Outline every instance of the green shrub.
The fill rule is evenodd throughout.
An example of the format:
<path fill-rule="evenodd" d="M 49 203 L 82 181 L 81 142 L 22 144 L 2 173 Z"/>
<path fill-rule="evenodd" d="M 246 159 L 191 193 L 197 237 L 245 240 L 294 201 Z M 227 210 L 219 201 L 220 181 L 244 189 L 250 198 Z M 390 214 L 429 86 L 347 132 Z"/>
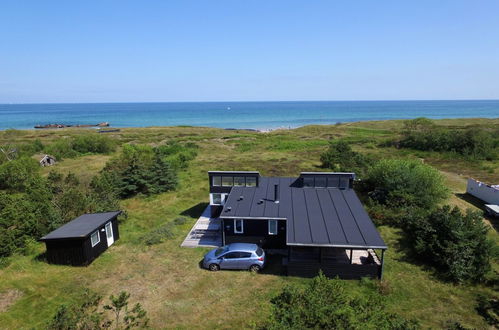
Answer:
<path fill-rule="evenodd" d="M 357 294 L 350 291 L 344 281 L 337 279 L 328 279 L 321 273 L 304 287 L 299 287 L 295 285 L 289 285 L 284 288 L 279 295 L 271 299 L 272 307 L 272 313 L 270 319 L 261 328 L 266 329 L 399 329 L 419 329 L 417 322 L 408 320 L 386 311 L 384 298 L 372 289 L 366 288 L 362 294 Z"/>
<path fill-rule="evenodd" d="M 447 205 L 426 215 L 419 214 L 407 219 L 405 229 L 408 245 L 415 257 L 433 266 L 445 279 L 456 282 L 475 282 L 483 280 L 490 269 L 490 259 L 493 252 L 493 242 L 487 238 L 488 226 L 484 225 L 481 213 L 468 211 L 464 214 L 456 207 L 452 209 Z"/>
<path fill-rule="evenodd" d="M 106 154 L 112 152 L 116 149 L 116 142 L 107 136 L 90 134 L 88 135 L 82 135 L 70 138 L 59 139 L 49 145 L 45 146 L 44 151 L 60 160 L 67 158 L 74 158 L 84 154 L 91 153 Z"/>
<path fill-rule="evenodd" d="M 460 130 L 438 127 L 426 118 L 419 118 L 414 120 L 406 122 L 405 129 L 403 133 L 403 137 L 399 142 L 400 147 L 410 148 L 418 150 L 428 151 L 453 152 L 472 159 L 481 159 L 492 160 L 497 159 L 498 154 L 497 149 L 498 143 L 497 132 L 489 130 L 474 128 L 469 128 Z"/>
<path fill-rule="evenodd" d="M 368 191 L 370 198 L 378 203 L 392 207 L 419 207 L 427 209 L 433 208 L 448 197 L 448 190 L 444 183 L 444 179 L 440 172 L 432 167 L 416 160 L 407 160 L 385 159 L 378 162 L 368 170 L 366 180 L 364 180 L 362 188 Z"/>
<path fill-rule="evenodd" d="M 116 147 L 115 141 L 108 137 L 103 135 L 81 135 L 76 137 L 72 139 L 72 148 L 77 152 L 82 154 L 89 153 L 95 153 L 106 154 L 114 151 Z"/>
<path fill-rule="evenodd" d="M 39 166 L 38 162 L 33 159 L 25 157 L 6 162 L 0 165 L 0 189 L 5 189 L 17 191 L 21 192 L 26 190 L 28 185 L 37 177 L 39 177 Z"/>
<path fill-rule="evenodd" d="M 177 172 L 179 170 L 178 166 L 170 164 L 169 158 L 178 154 L 176 154 L 165 157 L 168 150 L 138 145 L 124 145 L 122 154 L 108 162 L 101 174 L 99 180 L 111 185 L 120 197 L 125 198 L 140 194 L 149 195 L 161 193 L 175 189 L 178 181 Z"/>
<path fill-rule="evenodd" d="M 487 296 L 482 294 L 478 296 L 477 301 L 477 305 L 476 309 L 479 314 L 487 321 L 487 323 L 496 328 L 499 327 L 499 297 L 495 296 Z"/>
<path fill-rule="evenodd" d="M 141 240 L 142 241 L 147 245 L 152 245 L 159 244 L 165 241 L 174 237 L 175 236 L 174 232 L 174 228 L 172 222 L 168 222 L 153 230 L 144 235 Z"/>
<path fill-rule="evenodd" d="M 336 140 L 331 142 L 328 149 L 320 155 L 320 159 L 322 163 L 322 167 L 330 169 L 334 171 L 354 172 L 361 176 L 365 174 L 371 161 L 365 156 L 352 150 L 350 144 L 343 140 Z"/>

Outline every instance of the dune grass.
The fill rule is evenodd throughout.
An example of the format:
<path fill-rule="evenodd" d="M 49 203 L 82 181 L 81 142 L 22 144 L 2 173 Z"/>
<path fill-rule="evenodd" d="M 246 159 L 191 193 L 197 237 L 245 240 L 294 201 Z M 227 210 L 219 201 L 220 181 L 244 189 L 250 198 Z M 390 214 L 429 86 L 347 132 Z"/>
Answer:
<path fill-rule="evenodd" d="M 60 304 L 74 302 L 87 286 L 105 296 L 127 289 L 131 294 L 131 302 L 140 302 L 148 312 L 153 328 L 249 328 L 263 320 L 269 314 L 269 299 L 288 283 L 303 283 L 309 280 L 282 276 L 276 267 L 263 274 L 234 271 L 212 273 L 199 268 L 198 264 L 206 250 L 202 248 L 192 249 L 178 247 L 208 201 L 207 170 L 258 170 L 264 175 L 296 175 L 301 171 L 319 170 L 319 156 L 331 138 L 345 137 L 355 143 L 354 148 L 370 154 L 375 158 L 402 157 L 421 158 L 445 172 L 446 182 L 453 193 L 448 202 L 463 208 L 477 208 L 474 204 L 459 195 L 465 191 L 466 175 L 499 183 L 498 162 L 491 162 L 492 172 L 479 164 L 434 153 L 425 153 L 379 146 L 379 142 L 394 136 L 402 126 L 401 121 L 353 123 L 329 126 L 306 126 L 298 129 L 263 133 L 187 127 L 123 129 L 113 136 L 122 143 L 143 143 L 155 145 L 171 141 L 192 141 L 200 146 L 198 157 L 180 175 L 180 184 L 177 191 L 148 197 L 136 197 L 121 202 L 129 217 L 120 225 L 120 240 L 88 267 L 73 267 L 48 265 L 37 257 L 45 248 L 38 242 L 30 254 L 12 256 L 10 265 L 0 270 L 0 296 L 20 292 L 4 311 L 0 311 L 0 328 L 17 329 L 42 328 Z M 442 328 L 450 321 L 457 321 L 466 326 L 476 328 L 488 328 L 487 324 L 475 310 L 477 293 L 493 294 L 493 288 L 482 285 L 455 285 L 438 280 L 431 270 L 407 258 L 400 232 L 394 228 L 383 226 L 379 229 L 389 248 L 386 256 L 384 281 L 391 291 L 387 296 L 389 310 L 409 318 L 417 318 L 424 327 Z M 53 167 L 42 169 L 46 174 L 51 169 L 66 173 L 72 172 L 87 180 L 97 173 L 112 155 L 89 155 L 69 160 L 64 160 Z M 0 143 L 31 140 L 39 137 L 44 143 L 61 137 L 76 134 L 97 134 L 90 130 L 63 129 L 55 131 L 25 131 L 0 133 Z M 187 223 L 174 227 L 174 238 L 149 247 L 141 240 L 144 234 L 180 216 L 186 217 Z M 468 120 L 444 120 L 442 124 L 451 126 L 474 125 L 490 125 L 490 121 Z M 347 281 L 351 290 L 360 290 L 358 281 Z M 490 236 L 498 242 L 498 234 L 491 224 Z"/>

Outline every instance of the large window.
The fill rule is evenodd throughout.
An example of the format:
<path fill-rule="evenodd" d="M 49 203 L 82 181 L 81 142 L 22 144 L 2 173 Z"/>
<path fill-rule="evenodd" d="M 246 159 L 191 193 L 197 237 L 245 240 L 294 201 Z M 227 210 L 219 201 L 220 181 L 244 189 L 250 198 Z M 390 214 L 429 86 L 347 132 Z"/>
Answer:
<path fill-rule="evenodd" d="M 92 247 L 96 246 L 100 241 L 100 235 L 98 230 L 96 231 L 95 232 L 91 234 L 91 241 Z"/>
<path fill-rule="evenodd" d="M 323 188 L 326 187 L 326 179 L 328 179 L 324 176 L 319 176 L 315 177 L 315 187 Z"/>
<path fill-rule="evenodd" d="M 221 176 L 213 176 L 212 179 L 212 185 L 215 186 L 221 186 Z"/>
<path fill-rule="evenodd" d="M 244 232 L 244 223 L 242 219 L 235 219 L 234 222 L 234 233 L 241 234 Z"/>
<path fill-rule="evenodd" d="M 335 188 L 339 186 L 339 177 L 337 176 L 329 176 L 327 179 L 327 186 L 330 187 L 335 187 Z"/>
<path fill-rule="evenodd" d="M 222 179 L 222 186 L 233 186 L 233 177 L 229 176 L 223 176 Z"/>
<path fill-rule="evenodd" d="M 255 177 L 246 177 L 246 186 L 249 187 L 255 187 L 257 184 L 257 178 Z"/>
<path fill-rule="evenodd" d="M 211 205 L 224 205 L 225 201 L 227 197 L 227 194 L 216 193 L 212 193 L 211 196 Z"/>
<path fill-rule="evenodd" d="M 314 187 L 314 177 L 304 177 L 303 180 L 303 186 L 306 187 Z"/>
<path fill-rule="evenodd" d="M 234 186 L 244 186 L 245 184 L 245 177 L 236 177 L 238 176 L 234 177 Z"/>
<path fill-rule="evenodd" d="M 349 187 L 350 183 L 350 179 L 347 177 L 340 177 L 339 184 L 339 188 L 341 189 L 345 189 Z"/>
<path fill-rule="evenodd" d="M 278 221 L 276 220 L 268 220 L 268 231 L 269 235 L 277 235 L 278 231 Z"/>

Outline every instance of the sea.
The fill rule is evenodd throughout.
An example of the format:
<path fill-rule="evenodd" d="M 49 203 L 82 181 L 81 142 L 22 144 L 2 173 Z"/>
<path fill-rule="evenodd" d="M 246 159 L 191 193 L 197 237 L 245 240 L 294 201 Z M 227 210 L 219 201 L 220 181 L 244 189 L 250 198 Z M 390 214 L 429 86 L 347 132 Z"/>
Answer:
<path fill-rule="evenodd" d="M 247 129 L 268 130 L 280 128 L 292 128 L 312 124 L 332 124 L 359 121 L 401 119 L 424 117 L 435 119 L 448 118 L 499 118 L 499 100 L 443 100 L 433 101 L 298 101 L 266 102 L 172 102 L 150 103 L 106 103 L 0 104 L 0 130 L 11 129 L 32 129 L 36 125 L 56 124 L 75 125 L 90 125 L 107 122 L 113 127 L 187 126 L 202 126 L 232 129 Z"/>

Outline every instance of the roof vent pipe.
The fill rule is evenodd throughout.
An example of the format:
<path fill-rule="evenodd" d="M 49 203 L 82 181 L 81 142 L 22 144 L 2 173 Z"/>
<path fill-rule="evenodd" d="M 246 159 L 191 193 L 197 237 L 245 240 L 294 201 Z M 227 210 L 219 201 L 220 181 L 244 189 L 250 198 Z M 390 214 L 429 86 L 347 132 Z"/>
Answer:
<path fill-rule="evenodd" d="M 275 203 L 279 203 L 279 186 L 280 185 L 276 184 L 274 186 L 274 199 Z"/>

